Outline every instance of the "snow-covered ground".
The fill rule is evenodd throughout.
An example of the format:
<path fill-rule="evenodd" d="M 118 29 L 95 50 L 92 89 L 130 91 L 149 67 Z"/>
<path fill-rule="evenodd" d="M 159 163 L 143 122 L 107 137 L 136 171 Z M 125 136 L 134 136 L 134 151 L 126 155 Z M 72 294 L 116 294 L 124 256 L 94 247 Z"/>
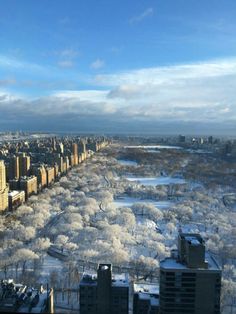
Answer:
<path fill-rule="evenodd" d="M 124 166 L 136 166 L 139 164 L 135 161 L 123 159 L 117 159 L 118 163 Z"/>
<path fill-rule="evenodd" d="M 41 277 L 42 283 L 47 283 L 49 279 L 51 273 L 56 271 L 56 272 L 60 273 L 62 271 L 63 267 L 63 262 L 58 259 L 47 254 L 46 254 L 41 265 Z"/>
<path fill-rule="evenodd" d="M 185 180 L 181 178 L 175 178 L 167 176 L 165 178 L 164 176 L 158 177 L 140 177 L 128 176 L 125 178 L 129 181 L 133 182 L 137 182 L 142 185 L 149 185 L 153 186 L 162 185 L 181 184 L 186 184 L 186 180 Z"/>
<path fill-rule="evenodd" d="M 131 207 L 133 204 L 138 203 L 149 203 L 154 205 L 155 207 L 160 208 L 170 208 L 173 204 L 172 202 L 168 201 L 155 201 L 148 199 L 141 199 L 130 197 L 124 196 L 126 197 L 118 198 L 120 199 L 115 199 L 113 203 L 117 208 L 120 207 Z"/>
<path fill-rule="evenodd" d="M 178 146 L 161 145 L 135 145 L 137 146 L 133 145 L 135 146 L 125 146 L 124 148 L 144 149 L 144 150 L 155 149 L 182 149 L 182 147 Z"/>

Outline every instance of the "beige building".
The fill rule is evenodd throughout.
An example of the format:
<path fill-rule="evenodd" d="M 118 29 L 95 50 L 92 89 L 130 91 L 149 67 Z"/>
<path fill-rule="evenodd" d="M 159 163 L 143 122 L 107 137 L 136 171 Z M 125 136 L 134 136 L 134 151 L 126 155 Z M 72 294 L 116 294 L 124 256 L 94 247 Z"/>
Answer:
<path fill-rule="evenodd" d="M 50 186 L 55 180 L 55 171 L 54 167 L 48 167 L 46 168 L 47 182 L 47 186 Z"/>
<path fill-rule="evenodd" d="M 13 190 L 15 191 L 12 191 L 8 193 L 9 209 L 13 209 L 17 207 L 23 203 L 25 202 L 25 192 L 23 191 L 19 191 Z"/>
<path fill-rule="evenodd" d="M 25 193 L 25 198 L 27 199 L 33 194 L 37 194 L 37 178 L 36 176 L 33 176 L 29 177 L 21 177 L 20 180 L 19 185 L 20 183 L 20 190 L 23 190 Z"/>
<path fill-rule="evenodd" d="M 58 166 L 58 170 L 60 173 L 64 172 L 64 168 L 63 157 L 62 158 L 59 154 L 55 160 L 55 162 L 56 162 Z"/>
<path fill-rule="evenodd" d="M 0 160 L 0 211 L 4 211 L 4 210 L 8 209 L 8 188 L 6 182 L 6 169 L 4 161 Z"/>
<path fill-rule="evenodd" d="M 36 176 L 37 176 L 37 180 L 38 188 L 41 189 L 47 186 L 47 173 L 45 167 L 42 165 L 38 166 L 36 166 L 32 167 L 32 174 Z"/>
<path fill-rule="evenodd" d="M 69 156 L 70 167 L 71 166 L 72 168 L 75 164 L 75 154 L 74 156 L 73 154 Z"/>
<path fill-rule="evenodd" d="M 55 164 L 54 167 L 54 175 L 55 179 L 58 177 L 59 173 L 59 168 L 58 164 Z"/>
<path fill-rule="evenodd" d="M 78 165 L 78 144 L 74 143 L 72 145 L 72 153 L 74 158 L 73 163 L 73 165 L 71 163 L 71 166 L 77 165 Z"/>

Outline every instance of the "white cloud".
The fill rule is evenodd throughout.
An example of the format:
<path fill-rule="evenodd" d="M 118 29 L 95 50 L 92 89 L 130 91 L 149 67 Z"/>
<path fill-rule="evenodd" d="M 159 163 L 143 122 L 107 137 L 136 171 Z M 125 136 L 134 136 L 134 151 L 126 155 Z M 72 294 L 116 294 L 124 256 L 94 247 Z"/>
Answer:
<path fill-rule="evenodd" d="M 99 85 L 99 89 L 69 90 L 53 91 L 51 95 L 33 100 L 23 98 L 18 96 L 14 97 L 5 93 L 0 94 L 0 111 L 4 117 L 20 116 L 24 113 L 38 119 L 46 117 L 70 116 L 74 118 L 89 117 L 88 122 L 97 117 L 102 117 L 108 121 L 132 121 L 161 122 L 166 122 L 212 123 L 210 122 L 226 124 L 236 122 L 236 103 L 235 99 L 236 79 L 236 59 L 229 59 L 202 63 L 177 65 L 152 68 L 148 68 L 105 75 L 96 76 L 95 83 Z M 103 85 L 104 89 L 100 90 Z"/>
<path fill-rule="evenodd" d="M 148 8 L 145 10 L 140 14 L 133 17 L 129 20 L 129 23 L 132 24 L 140 22 L 145 19 L 145 18 L 150 17 L 152 16 L 154 12 L 153 8 Z"/>
<path fill-rule="evenodd" d="M 105 62 L 102 60 L 98 58 L 99 59 L 97 59 L 92 63 L 91 63 L 90 67 L 93 69 L 97 70 L 104 67 L 105 66 Z"/>
<path fill-rule="evenodd" d="M 60 67 L 65 68 L 72 68 L 74 66 L 74 62 L 70 60 L 61 60 L 63 61 L 59 61 L 58 64 Z"/>
<path fill-rule="evenodd" d="M 57 52 L 57 53 L 60 57 L 72 59 L 78 56 L 80 55 L 78 54 L 80 54 L 78 50 L 76 50 L 71 48 L 69 49 L 65 49 L 61 51 Z"/>
<path fill-rule="evenodd" d="M 26 69 L 32 71 L 38 71 L 42 72 L 45 71 L 45 68 L 40 65 L 33 63 L 23 61 L 3 55 L 0 55 L 0 68 L 8 68 L 17 70 L 18 68 L 19 70 Z"/>

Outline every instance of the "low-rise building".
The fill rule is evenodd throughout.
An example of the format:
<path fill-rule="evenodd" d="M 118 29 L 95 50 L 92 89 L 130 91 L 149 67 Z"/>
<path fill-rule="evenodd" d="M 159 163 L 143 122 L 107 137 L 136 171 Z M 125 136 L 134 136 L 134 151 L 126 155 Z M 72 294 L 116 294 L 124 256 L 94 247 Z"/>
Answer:
<path fill-rule="evenodd" d="M 10 208 L 11 210 L 16 208 L 20 205 L 25 202 L 25 192 L 23 191 L 17 191 L 15 190 L 8 193 L 9 210 Z"/>
<path fill-rule="evenodd" d="M 53 294 L 53 289 L 44 289 L 42 286 L 38 289 L 19 283 L 17 284 L 11 279 L 7 280 L 1 280 L 0 291 L 1 298 L 0 301 L 0 313 L 11 313 L 9 312 L 18 313 L 47 313 L 49 314 L 54 313 Z"/>
<path fill-rule="evenodd" d="M 25 193 L 25 198 L 28 199 L 31 195 L 36 194 L 37 194 L 37 177 L 35 176 L 31 176 L 29 177 L 21 177 L 19 182 L 20 190 L 23 190 Z"/>
<path fill-rule="evenodd" d="M 139 283 L 141 284 L 134 284 L 133 307 L 133 314 L 158 314 L 159 312 L 159 285 L 157 284 L 146 284 Z"/>

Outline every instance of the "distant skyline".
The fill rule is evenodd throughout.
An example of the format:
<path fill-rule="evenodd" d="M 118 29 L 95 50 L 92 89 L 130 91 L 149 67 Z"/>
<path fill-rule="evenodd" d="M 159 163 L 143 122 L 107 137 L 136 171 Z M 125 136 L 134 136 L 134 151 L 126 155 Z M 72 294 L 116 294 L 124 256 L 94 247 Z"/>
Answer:
<path fill-rule="evenodd" d="M 39 1 L 25 0 L 2 0 L 0 14 L 0 132 L 4 130 L 94 132 L 98 131 L 107 133 L 126 132 L 171 134 L 175 133 L 200 134 L 227 134 L 234 135 L 236 130 L 236 102 L 235 98 L 236 82 L 236 2 L 232 0 L 187 0 L 125 0 L 88 0 L 84 1 L 72 0 L 43 0 Z"/>

